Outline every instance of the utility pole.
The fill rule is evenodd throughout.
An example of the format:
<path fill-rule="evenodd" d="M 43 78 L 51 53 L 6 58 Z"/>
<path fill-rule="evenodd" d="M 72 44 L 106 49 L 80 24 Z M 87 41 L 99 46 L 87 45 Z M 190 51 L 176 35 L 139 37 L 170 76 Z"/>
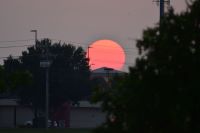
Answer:
<path fill-rule="evenodd" d="M 164 15 L 164 10 L 165 6 L 164 5 L 164 0 L 160 0 L 160 21 Z"/>
<path fill-rule="evenodd" d="M 164 16 L 165 12 L 165 4 L 169 4 L 168 5 L 170 4 L 170 0 L 156 0 L 152 2 L 157 2 L 159 4 L 160 8 L 160 22 Z"/>

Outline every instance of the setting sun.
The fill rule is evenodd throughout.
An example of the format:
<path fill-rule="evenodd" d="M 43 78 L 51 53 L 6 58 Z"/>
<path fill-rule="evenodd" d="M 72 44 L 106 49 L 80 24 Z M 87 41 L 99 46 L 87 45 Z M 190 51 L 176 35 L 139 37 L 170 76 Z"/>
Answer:
<path fill-rule="evenodd" d="M 117 43 L 111 40 L 99 40 L 93 43 L 89 46 L 87 51 L 87 55 L 89 58 L 89 64 L 92 70 L 102 67 L 107 67 L 112 68 L 117 70 L 121 70 L 123 68 L 125 61 L 125 54 L 123 48 Z"/>

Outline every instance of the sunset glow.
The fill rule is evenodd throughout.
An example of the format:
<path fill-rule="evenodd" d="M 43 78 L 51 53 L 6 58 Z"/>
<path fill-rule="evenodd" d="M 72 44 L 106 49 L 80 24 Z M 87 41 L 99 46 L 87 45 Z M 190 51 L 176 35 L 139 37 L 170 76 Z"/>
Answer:
<path fill-rule="evenodd" d="M 90 60 L 89 63 L 91 67 L 92 70 L 103 67 L 107 67 L 116 69 L 117 70 L 121 70 L 123 68 L 125 61 L 125 54 L 123 48 L 117 43 L 111 40 L 98 40 L 90 45 L 88 49 L 87 54 L 88 55 Z"/>

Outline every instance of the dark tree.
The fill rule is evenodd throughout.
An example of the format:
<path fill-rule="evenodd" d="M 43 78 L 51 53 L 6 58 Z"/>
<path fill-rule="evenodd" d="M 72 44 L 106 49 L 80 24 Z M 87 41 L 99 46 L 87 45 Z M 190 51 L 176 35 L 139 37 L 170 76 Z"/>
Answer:
<path fill-rule="evenodd" d="M 40 68 L 40 62 L 44 60 L 48 59 L 51 63 L 49 70 L 49 88 L 50 106 L 53 108 L 67 101 L 77 101 L 86 98 L 90 95 L 89 80 L 90 73 L 88 63 L 84 50 L 80 47 L 76 48 L 76 47 L 70 44 L 66 44 L 56 43 L 52 44 L 50 40 L 46 39 L 41 41 L 38 41 L 36 45 L 28 48 L 27 51 L 22 52 L 22 57 L 16 60 L 14 59 L 10 59 L 6 60 L 4 65 L 8 72 L 9 71 L 21 69 L 20 70 L 28 71 L 32 74 L 33 82 L 31 87 L 20 89 L 19 94 L 22 103 L 27 104 L 32 104 L 36 110 L 44 108 L 45 100 L 45 68 Z"/>
<path fill-rule="evenodd" d="M 104 125 L 95 132 L 117 132 L 124 133 L 122 132 L 139 133 L 167 133 L 171 132 L 194 133 L 200 132 L 200 84 L 200 25 L 200 1 L 197 0 L 188 5 L 187 11 L 180 14 L 175 14 L 172 9 L 166 15 L 158 26 L 145 30 L 142 39 L 137 41 L 137 46 L 139 50 L 140 56 L 137 60 L 134 67 L 130 68 L 130 72 L 127 76 L 122 78 L 119 82 L 113 84 L 113 88 L 106 92 L 101 93 L 102 97 L 98 98 L 103 101 L 103 109 L 108 112 L 108 119 Z"/>
<path fill-rule="evenodd" d="M 2 66 L 0 66 L 0 92 L 4 92 L 2 91 L 6 88 L 6 84 L 5 81 L 6 83 L 5 78 L 5 72 Z"/>
<path fill-rule="evenodd" d="M 32 76 L 28 71 L 24 71 L 20 69 L 18 60 L 12 58 L 12 56 L 11 56 L 4 62 L 4 66 L 0 66 L 0 89 L 2 93 L 6 92 L 15 93 L 16 91 L 20 91 L 17 89 L 25 87 L 23 88 L 29 87 L 32 83 Z M 13 68 L 10 66 L 15 66 L 15 68 L 11 69 Z M 16 94 L 15 94 L 12 96 L 16 96 Z M 8 65 L 9 64 L 11 65 Z"/>

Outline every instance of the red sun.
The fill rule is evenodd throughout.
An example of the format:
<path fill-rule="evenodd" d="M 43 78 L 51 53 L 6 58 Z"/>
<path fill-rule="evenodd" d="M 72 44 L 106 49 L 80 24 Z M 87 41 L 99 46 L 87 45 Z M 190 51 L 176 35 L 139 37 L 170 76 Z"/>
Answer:
<path fill-rule="evenodd" d="M 112 68 L 117 70 L 121 70 L 123 68 L 125 61 L 125 53 L 122 47 L 117 43 L 111 40 L 99 40 L 93 43 L 88 47 L 87 54 L 89 58 L 89 64 L 92 70 L 103 67 L 107 67 Z"/>

